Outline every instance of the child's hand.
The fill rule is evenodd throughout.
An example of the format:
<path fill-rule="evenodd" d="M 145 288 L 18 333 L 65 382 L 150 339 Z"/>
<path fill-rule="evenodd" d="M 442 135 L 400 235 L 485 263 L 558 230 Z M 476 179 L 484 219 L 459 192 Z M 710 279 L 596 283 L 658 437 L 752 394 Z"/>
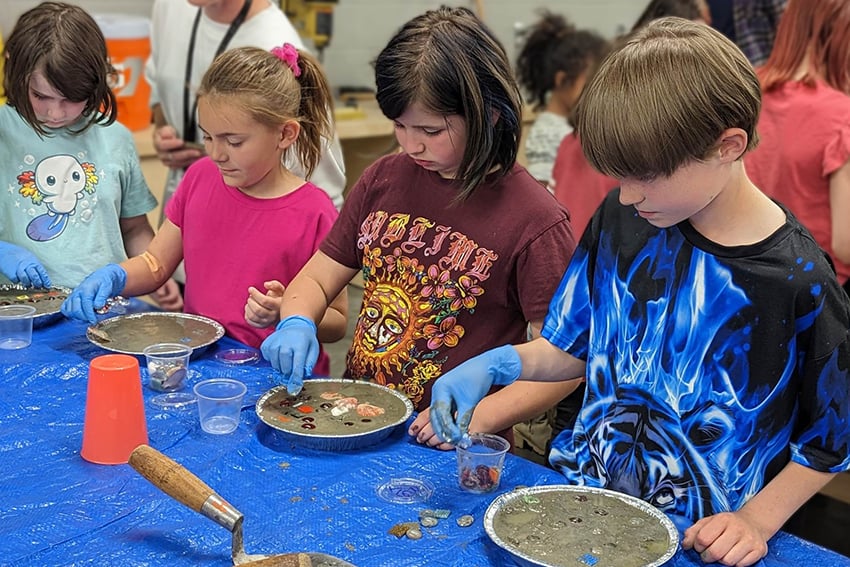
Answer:
<path fill-rule="evenodd" d="M 700 519 L 685 531 L 682 545 L 682 549 L 693 549 L 698 552 L 703 562 L 708 563 L 718 562 L 723 565 L 742 567 L 753 565 L 766 555 L 768 550 L 766 539 L 762 536 L 758 526 L 744 513 L 740 511 L 733 513 L 725 512 Z"/>
<path fill-rule="evenodd" d="M 275 324 L 279 321 L 280 313 L 280 309 L 285 288 L 280 282 L 276 280 L 264 282 L 264 286 L 267 290 L 265 294 L 254 287 L 249 287 L 249 297 L 246 303 L 245 310 L 245 319 L 251 325 L 258 328 L 266 328 Z"/>
<path fill-rule="evenodd" d="M 154 299 L 161 309 L 171 312 L 181 312 L 184 306 L 183 299 L 179 289 L 179 286 L 175 280 L 169 279 L 158 289 L 150 295 Z"/>
<path fill-rule="evenodd" d="M 19 283 L 26 287 L 48 288 L 52 285 L 46 270 L 34 255 L 24 248 L 5 242 L 0 242 L 0 270 L 12 283 Z"/>
<path fill-rule="evenodd" d="M 119 264 L 108 264 L 89 275 L 77 286 L 61 305 L 61 311 L 66 317 L 83 321 L 93 324 L 97 323 L 97 317 L 96 310 L 103 308 L 109 298 L 116 296 L 125 288 L 128 273 Z"/>
<path fill-rule="evenodd" d="M 431 410 L 431 425 L 438 436 L 450 442 L 457 442 L 466 434 L 476 405 L 484 398 L 493 385 L 509 385 L 520 376 L 522 369 L 522 362 L 516 349 L 511 344 L 489 350 L 470 359 L 440 376 L 432 385 Z"/>
<path fill-rule="evenodd" d="M 287 317 L 278 324 L 275 331 L 261 343 L 261 352 L 263 356 L 279 374 L 272 376 L 276 383 L 285 387 L 290 395 L 296 395 L 301 391 L 304 378 L 312 375 L 312 370 L 316 363 L 321 348 L 316 335 L 317 330 L 316 325 L 313 321 L 303 316 L 297 315 Z"/>
<path fill-rule="evenodd" d="M 153 140 L 153 144 L 159 158 L 166 167 L 177 169 L 182 169 L 187 167 L 204 155 L 203 149 L 199 148 L 197 144 L 187 146 L 185 141 L 177 135 L 176 130 L 170 125 L 166 125 L 154 130 Z"/>
<path fill-rule="evenodd" d="M 415 437 L 418 443 L 423 444 L 442 450 L 451 450 L 455 447 L 448 443 L 443 442 L 435 433 L 430 423 L 430 408 L 427 408 L 418 414 L 408 430 L 408 434 Z"/>

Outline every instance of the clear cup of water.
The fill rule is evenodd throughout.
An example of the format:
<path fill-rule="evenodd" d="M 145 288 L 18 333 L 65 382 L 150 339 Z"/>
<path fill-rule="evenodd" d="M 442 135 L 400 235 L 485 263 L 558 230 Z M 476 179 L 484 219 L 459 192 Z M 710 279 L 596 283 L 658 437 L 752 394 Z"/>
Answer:
<path fill-rule="evenodd" d="M 194 391 L 197 402 L 201 427 L 205 432 L 213 434 L 227 434 L 236 430 L 239 424 L 242 403 L 247 387 L 240 381 L 227 378 L 211 378 L 197 383 L 194 387 Z"/>

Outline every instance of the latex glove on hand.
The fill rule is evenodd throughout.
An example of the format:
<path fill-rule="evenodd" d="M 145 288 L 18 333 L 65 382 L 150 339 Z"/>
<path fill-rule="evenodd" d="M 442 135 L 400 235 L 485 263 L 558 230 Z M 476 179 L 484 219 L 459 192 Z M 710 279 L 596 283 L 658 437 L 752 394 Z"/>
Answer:
<path fill-rule="evenodd" d="M 493 385 L 507 385 L 515 381 L 521 374 L 522 364 L 518 353 L 512 345 L 506 345 L 485 352 L 466 361 L 438 378 L 432 388 L 430 419 L 433 430 L 445 442 L 456 445 L 466 436 L 475 406 L 486 396 Z"/>
<path fill-rule="evenodd" d="M 0 271 L 14 283 L 18 283 L 26 287 L 47 288 L 51 287 L 51 282 L 46 270 L 38 260 L 34 254 L 23 248 L 10 243 L 0 242 Z"/>
<path fill-rule="evenodd" d="M 310 376 L 318 358 L 319 352 L 319 343 L 317 337 L 317 328 L 314 322 L 304 316 L 289 316 L 280 322 L 273 333 L 262 342 L 261 351 L 263 356 L 281 375 L 275 377 L 276 383 L 285 387 L 290 395 L 297 395 L 302 389 L 305 376 Z"/>
<path fill-rule="evenodd" d="M 119 295 L 123 290 L 126 284 L 127 274 L 125 270 L 117 264 L 109 264 L 86 277 L 73 291 L 61 306 L 61 311 L 66 317 L 86 321 L 91 324 L 98 323 L 95 310 L 103 308 L 109 298 Z"/>

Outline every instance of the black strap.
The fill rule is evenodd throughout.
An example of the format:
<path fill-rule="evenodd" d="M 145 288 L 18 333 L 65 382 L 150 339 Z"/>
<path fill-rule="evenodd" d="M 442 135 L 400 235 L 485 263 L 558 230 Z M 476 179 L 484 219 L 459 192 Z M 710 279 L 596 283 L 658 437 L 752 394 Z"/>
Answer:
<path fill-rule="evenodd" d="M 188 142 L 196 142 L 196 122 L 195 117 L 197 109 L 197 98 L 190 105 L 191 89 L 191 79 L 196 37 L 198 28 L 202 14 L 202 7 L 198 9 L 192 28 L 188 50 L 185 77 L 183 104 L 184 118 L 183 139 Z M 233 37 L 245 20 L 249 11 L 252 0 L 245 0 L 240 11 L 230 25 L 215 53 L 216 57 L 224 52 Z"/>

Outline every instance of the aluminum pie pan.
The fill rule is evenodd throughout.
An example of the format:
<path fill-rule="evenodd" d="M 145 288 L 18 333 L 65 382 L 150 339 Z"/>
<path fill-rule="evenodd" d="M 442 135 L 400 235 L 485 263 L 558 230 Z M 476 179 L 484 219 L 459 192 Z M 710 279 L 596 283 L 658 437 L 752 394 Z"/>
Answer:
<path fill-rule="evenodd" d="M 219 340 L 224 334 L 224 327 L 215 320 L 199 315 L 183 313 L 161 312 L 144 312 L 117 316 L 108 318 L 87 329 L 86 335 L 89 341 L 102 348 L 112 352 L 142 356 L 145 347 L 159 343 L 179 343 L 191 347 L 194 355 Z M 108 341 L 101 339 L 104 335 L 110 337 Z"/>
<path fill-rule="evenodd" d="M 640 567 L 656 567 L 666 564 L 675 554 L 679 545 L 678 531 L 672 521 L 662 512 L 639 498 L 606 489 L 567 485 L 547 485 L 519 488 L 498 497 L 489 505 L 484 518 L 485 531 L 494 543 L 521 565 L 532 567 L 560 567 L 586 564 L 601 567 L 622 565 L 621 562 L 605 561 L 604 547 L 607 542 L 585 530 L 583 535 L 573 522 L 576 518 L 566 506 L 561 511 L 565 516 L 561 522 L 555 513 L 542 522 L 545 513 L 534 509 L 530 503 L 527 512 L 534 517 L 541 517 L 540 523 L 551 535 L 561 542 L 567 539 L 572 531 L 577 545 L 571 556 L 552 557 L 546 558 L 531 553 L 515 542 L 507 541 L 507 528 L 499 535 L 496 523 L 502 514 L 506 514 L 510 506 L 520 503 L 519 508 L 527 502 L 540 501 L 551 493 L 557 496 L 563 496 L 565 503 L 569 499 L 586 498 L 587 505 L 604 509 L 605 502 L 612 504 L 623 503 L 637 514 L 636 518 L 648 518 L 654 531 L 667 534 L 667 542 L 662 551 L 654 553 L 654 557 Z M 642 539 L 641 533 L 647 533 L 630 521 L 629 534 Z M 615 522 L 616 517 L 601 516 L 609 523 Z M 603 520 L 595 518 L 597 522 Z"/>
<path fill-rule="evenodd" d="M 49 288 L 38 288 L 26 287 L 20 284 L 5 284 L 0 286 L 0 305 L 33 305 L 36 309 L 36 313 L 33 319 L 33 326 L 37 328 L 49 325 L 62 318 L 61 306 L 72 290 L 62 286 L 53 286 Z"/>
<path fill-rule="evenodd" d="M 280 386 L 267 391 L 256 403 L 255 410 L 260 420 L 273 429 L 277 438 L 301 447 L 325 451 L 351 451 L 377 444 L 388 437 L 413 414 L 413 405 L 405 395 L 385 386 L 369 382 L 349 379 L 316 378 L 305 380 L 303 390 L 296 396 L 290 396 L 284 387 Z M 385 413 L 379 416 L 363 416 L 358 413 L 359 406 L 337 416 L 331 414 L 337 401 L 354 398 L 364 405 L 385 408 Z M 317 429 L 303 429 L 299 423 L 304 417 L 313 418 Z M 316 409 L 306 414 L 296 410 L 306 404 Z M 340 398 L 325 398 L 321 396 L 332 393 L 340 394 Z"/>

